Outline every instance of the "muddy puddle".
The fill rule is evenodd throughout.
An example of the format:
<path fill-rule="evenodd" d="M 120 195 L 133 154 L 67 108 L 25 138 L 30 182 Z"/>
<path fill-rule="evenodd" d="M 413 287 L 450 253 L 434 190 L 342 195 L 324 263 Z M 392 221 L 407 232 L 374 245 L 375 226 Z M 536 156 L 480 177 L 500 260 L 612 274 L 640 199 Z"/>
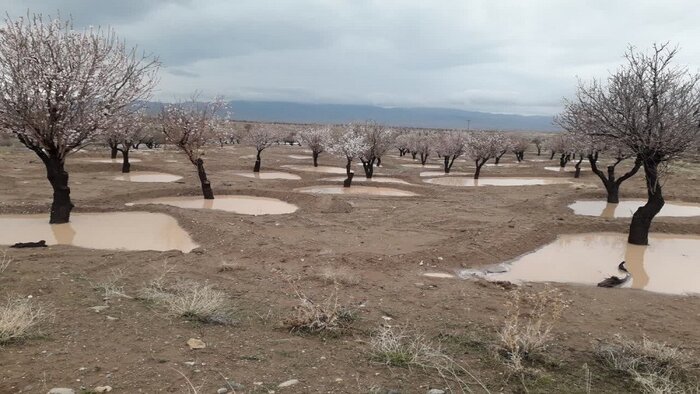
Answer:
<path fill-rule="evenodd" d="M 288 173 L 284 172 L 268 171 L 264 171 L 260 172 L 235 172 L 234 175 L 249 178 L 259 179 L 266 180 L 276 179 L 293 180 L 299 180 L 302 178 L 295 174 Z"/>
<path fill-rule="evenodd" d="M 315 167 L 312 165 L 284 165 L 281 167 L 288 169 L 299 171 L 312 172 L 323 173 L 342 174 L 346 174 L 346 169 L 339 167 L 321 166 Z"/>
<path fill-rule="evenodd" d="M 433 169 L 439 169 L 443 168 L 443 166 L 435 164 L 427 164 L 423 165 L 419 164 L 401 164 L 401 166 L 411 168 Z"/>
<path fill-rule="evenodd" d="M 228 196 L 217 196 L 212 200 L 206 200 L 199 196 L 175 197 L 169 197 L 141 200 L 125 204 L 129 206 L 144 204 L 160 204 L 173 206 L 186 209 L 201 209 L 218 210 L 247 215 L 270 215 L 287 214 L 295 212 L 298 208 L 297 206 L 278 199 L 263 197 L 230 195 Z"/>
<path fill-rule="evenodd" d="M 308 155 L 288 155 L 287 157 L 292 159 L 299 160 L 311 160 L 312 158 L 312 156 Z"/>
<path fill-rule="evenodd" d="M 121 164 L 123 163 L 123 159 L 119 158 L 115 159 L 85 159 L 83 160 L 89 162 L 94 163 L 104 163 Z M 135 163 L 143 161 L 140 159 L 131 159 L 130 157 L 129 162 L 131 163 Z"/>
<path fill-rule="evenodd" d="M 121 181 L 136 182 L 141 182 L 164 183 L 173 182 L 182 179 L 182 176 L 171 174 L 156 172 L 147 172 L 133 172 L 125 174 L 122 174 L 113 178 L 115 180 Z"/>
<path fill-rule="evenodd" d="M 613 204 L 598 200 L 579 200 L 567 206 L 573 210 L 576 215 L 593 216 L 608 218 L 630 218 L 639 207 L 645 205 L 646 200 L 624 200 L 617 204 Z M 677 202 L 669 202 L 667 201 L 657 216 L 674 217 L 685 217 L 700 216 L 700 204 L 685 203 Z"/>
<path fill-rule="evenodd" d="M 391 196 L 402 197 L 416 196 L 418 194 L 411 192 L 398 189 L 381 187 L 376 187 L 353 185 L 353 186 L 346 188 L 342 186 L 314 186 L 295 189 L 298 192 L 314 194 L 332 194 L 355 195 Z"/>
<path fill-rule="evenodd" d="M 630 278 L 620 287 L 631 288 L 670 294 L 700 294 L 700 236 L 688 235 L 652 234 L 649 238 L 649 246 L 632 245 L 627 243 L 627 235 L 619 233 L 585 233 L 559 236 L 555 241 L 531 253 L 521 256 L 506 264 L 501 265 L 504 271 L 480 275 L 487 279 L 515 282 L 554 282 L 583 284 L 595 286 L 609 276 L 626 277 L 625 273 L 618 270 L 618 265 L 625 260 L 624 266 L 629 272 Z M 460 276 L 465 277 L 475 273 L 471 270 L 461 271 Z"/>
<path fill-rule="evenodd" d="M 44 239 L 48 245 L 70 245 L 83 248 L 98 249 L 142 251 L 149 250 L 161 251 L 172 250 L 179 250 L 186 253 L 197 247 L 189 235 L 178 223 L 176 219 L 166 214 L 143 212 L 113 212 L 109 213 L 72 213 L 70 223 L 62 224 L 49 224 L 48 215 L 0 215 L 0 244 L 9 245 L 20 242 L 35 242 Z"/>
<path fill-rule="evenodd" d="M 486 163 L 485 166 L 487 167 L 500 168 L 504 168 L 525 167 L 529 167 L 529 165 L 524 163 L 501 163 L 497 164 L 493 163 Z"/>
<path fill-rule="evenodd" d="M 410 183 L 398 178 L 386 177 L 380 177 L 366 178 L 361 174 L 359 174 L 353 178 L 353 182 L 385 183 L 401 184 L 410 185 Z M 343 182 L 347 177 L 332 177 L 330 178 L 324 178 L 320 179 L 321 181 L 338 182 Z"/>
<path fill-rule="evenodd" d="M 560 172 L 564 172 L 569 173 L 569 172 L 573 173 L 576 169 L 572 166 L 568 166 L 563 168 L 558 166 L 548 166 L 544 167 L 544 169 L 549 171 Z M 582 166 L 581 168 L 581 172 L 583 172 L 587 171 L 587 168 L 586 168 Z"/>
<path fill-rule="evenodd" d="M 421 177 L 427 177 L 448 176 L 473 176 L 473 173 L 471 173 L 456 171 L 448 173 L 446 173 L 443 171 L 425 171 L 419 173 L 420 178 Z"/>
<path fill-rule="evenodd" d="M 485 177 L 487 178 L 474 179 L 470 177 L 442 177 L 438 178 L 425 179 L 424 182 L 434 184 L 446 186 L 459 186 L 463 187 L 482 186 L 533 186 L 542 185 L 563 184 L 570 183 L 569 180 L 558 178 L 497 178 L 493 177 L 491 178 Z"/>

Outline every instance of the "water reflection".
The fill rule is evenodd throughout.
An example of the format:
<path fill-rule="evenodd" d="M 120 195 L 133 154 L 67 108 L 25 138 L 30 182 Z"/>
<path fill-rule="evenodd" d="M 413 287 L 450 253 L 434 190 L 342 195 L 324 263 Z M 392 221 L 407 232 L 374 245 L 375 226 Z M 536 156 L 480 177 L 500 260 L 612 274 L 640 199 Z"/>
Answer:
<path fill-rule="evenodd" d="M 560 178 L 499 178 L 494 177 L 474 179 L 470 177 L 441 177 L 439 178 L 433 178 L 425 180 L 424 182 L 434 184 L 446 186 L 459 186 L 463 187 L 484 186 L 523 186 L 542 185 L 561 184 L 572 183 L 568 180 Z"/>
<path fill-rule="evenodd" d="M 124 174 L 114 177 L 114 180 L 123 181 L 133 182 L 156 183 L 164 183 L 173 182 L 182 179 L 182 176 L 164 173 L 156 172 L 147 172 L 133 172 Z"/>
<path fill-rule="evenodd" d="M 593 216 L 597 216 L 607 218 L 627 218 L 631 217 L 638 207 L 642 206 L 647 202 L 643 200 L 624 200 L 617 204 L 613 204 L 600 200 L 579 200 L 568 206 L 578 215 Z M 676 217 L 685 217 L 700 216 L 700 205 L 696 204 L 676 202 L 666 202 L 664 206 L 657 216 Z"/>
<path fill-rule="evenodd" d="M 200 197 L 169 197 L 141 200 L 126 204 L 128 206 L 140 204 L 163 204 L 188 209 L 208 209 L 219 210 L 241 214 L 250 215 L 287 214 L 295 212 L 298 208 L 297 206 L 278 199 L 272 198 L 252 196 L 230 196 L 216 196 L 213 200 Z"/>
<path fill-rule="evenodd" d="M 381 187 L 374 187 L 354 185 L 350 187 L 336 186 L 314 186 L 295 189 L 297 192 L 316 194 L 333 194 L 356 195 L 390 196 L 400 197 L 415 196 L 418 194 L 411 192 L 398 189 Z"/>

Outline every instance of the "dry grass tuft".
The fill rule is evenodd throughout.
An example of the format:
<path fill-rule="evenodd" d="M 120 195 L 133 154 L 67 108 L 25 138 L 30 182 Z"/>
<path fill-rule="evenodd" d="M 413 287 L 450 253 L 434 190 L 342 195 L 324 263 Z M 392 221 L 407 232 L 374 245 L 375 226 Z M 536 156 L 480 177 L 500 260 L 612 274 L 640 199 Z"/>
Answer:
<path fill-rule="evenodd" d="M 337 287 L 323 302 L 319 303 L 314 302 L 298 289 L 294 290 L 299 303 L 295 308 L 295 314 L 287 318 L 282 322 L 284 326 L 293 332 L 320 333 L 331 333 L 338 334 L 348 329 L 355 319 L 354 313 L 348 308 L 338 303 Z"/>
<path fill-rule="evenodd" d="M 502 328 L 498 333 L 498 343 L 497 348 L 498 352 L 504 359 L 507 366 L 516 373 L 523 373 L 526 369 L 524 362 L 533 360 L 543 354 L 552 341 L 552 329 L 561 316 L 563 310 L 567 308 L 568 304 L 557 289 L 547 289 L 534 293 L 525 293 L 521 290 L 517 290 L 511 293 L 511 298 L 507 304 L 506 319 Z"/>
<path fill-rule="evenodd" d="M 346 285 L 351 286 L 357 285 L 360 281 L 359 276 L 346 268 L 342 267 L 337 268 L 335 267 L 325 267 L 315 276 L 320 280 L 327 283 L 331 283 L 335 284 L 338 283 Z"/>
<path fill-rule="evenodd" d="M 191 319 L 205 323 L 224 324 L 230 324 L 234 322 L 233 315 L 233 309 L 230 304 L 227 296 L 224 292 L 214 289 L 212 285 L 199 283 L 191 281 L 179 281 L 172 285 L 168 285 L 160 278 L 151 283 L 141 291 L 141 297 L 166 309 L 169 315 Z"/>
<path fill-rule="evenodd" d="M 119 284 L 124 276 L 122 270 L 113 270 L 109 278 L 101 282 L 99 282 L 93 286 L 95 289 L 101 291 L 105 300 L 113 298 L 133 298 L 124 293 L 124 287 Z"/>
<path fill-rule="evenodd" d="M 0 274 L 2 274 L 9 266 L 12 262 L 13 260 L 9 257 L 8 257 L 6 252 L 4 250 L 2 253 L 2 257 L 0 257 Z"/>
<path fill-rule="evenodd" d="M 641 341 L 637 341 L 616 335 L 612 341 L 607 343 L 601 343 L 596 350 L 596 354 L 608 367 L 626 374 L 635 382 L 644 393 L 680 393 L 699 392 L 697 377 L 692 375 L 695 360 L 692 354 L 688 353 L 664 343 L 655 342 L 644 337 Z"/>
<path fill-rule="evenodd" d="M 31 299 L 23 298 L 8 299 L 5 305 L 0 306 L 0 344 L 17 341 L 21 341 L 39 333 L 39 329 L 41 325 L 48 321 L 50 316 L 44 309 Z"/>
<path fill-rule="evenodd" d="M 440 346 L 431 343 L 424 335 L 406 330 L 407 329 L 384 326 L 370 339 L 370 357 L 373 361 L 381 363 L 391 367 L 414 368 L 436 371 L 449 387 L 450 383 L 458 385 L 461 391 L 471 392 L 470 384 L 479 385 L 484 391 L 489 392 L 487 388 L 470 372 L 443 352 Z M 464 377 L 472 378 L 472 382 L 465 382 Z"/>

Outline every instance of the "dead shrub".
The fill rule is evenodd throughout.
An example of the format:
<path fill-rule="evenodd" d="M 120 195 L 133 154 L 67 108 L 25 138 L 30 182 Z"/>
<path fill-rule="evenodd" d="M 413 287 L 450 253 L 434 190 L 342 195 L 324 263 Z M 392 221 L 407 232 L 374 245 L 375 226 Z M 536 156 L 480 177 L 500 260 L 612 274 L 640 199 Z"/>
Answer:
<path fill-rule="evenodd" d="M 225 324 L 233 324 L 233 309 L 230 304 L 227 296 L 224 292 L 214 289 L 212 285 L 199 283 L 187 280 L 179 281 L 171 285 L 166 284 L 162 278 L 157 278 L 141 291 L 142 298 L 164 308 L 169 315 L 191 319 L 204 323 Z"/>
<path fill-rule="evenodd" d="M 343 332 L 348 329 L 355 319 L 355 316 L 352 310 L 342 305 L 338 301 L 338 289 L 336 288 L 324 301 L 317 303 L 312 300 L 296 287 L 295 294 L 299 304 L 294 308 L 295 313 L 283 321 L 283 325 L 292 332 L 320 333 L 327 334 L 338 334 Z"/>
<path fill-rule="evenodd" d="M 121 270 L 113 270 L 111 274 L 108 278 L 103 281 L 99 282 L 93 286 L 95 289 L 101 291 L 103 295 L 103 299 L 106 300 L 113 298 L 132 298 L 125 293 L 124 288 L 120 283 L 124 275 Z"/>
<path fill-rule="evenodd" d="M 526 369 L 524 361 L 532 361 L 544 354 L 552 339 L 552 329 L 561 316 L 562 312 L 568 305 L 558 289 L 545 289 L 539 292 L 527 293 L 519 289 L 511 293 L 511 298 L 507 303 L 506 318 L 503 326 L 498 333 L 497 351 L 510 369 L 519 373 Z"/>
<path fill-rule="evenodd" d="M 357 275 L 346 268 L 342 267 L 337 268 L 335 267 L 325 267 L 315 276 L 320 280 L 327 283 L 331 283 L 335 284 L 338 283 L 350 286 L 356 285 L 361 281 Z"/>
<path fill-rule="evenodd" d="M 50 316 L 44 308 L 31 299 L 25 298 L 9 298 L 4 305 L 0 306 L 0 344 L 23 340 L 38 334 L 41 326 L 48 321 Z"/>
<path fill-rule="evenodd" d="M 462 391 L 471 392 L 470 384 L 479 385 L 484 391 L 489 392 L 487 388 L 470 372 L 443 352 L 439 344 L 433 344 L 422 334 L 398 327 L 382 326 L 378 332 L 372 336 L 370 343 L 370 359 L 391 367 L 411 368 L 419 368 L 425 370 L 434 371 L 444 380 L 447 385 L 457 384 Z M 471 382 L 465 381 L 465 377 L 471 378 Z"/>
<path fill-rule="evenodd" d="M 12 262 L 13 260 L 9 257 L 8 257 L 6 252 L 4 250 L 2 253 L 2 257 L 0 257 L 0 274 L 4 273 L 4 272 L 9 266 Z"/>
<path fill-rule="evenodd" d="M 596 354 L 601 361 L 610 368 L 628 375 L 644 393 L 678 393 L 699 392 L 697 376 L 693 376 L 693 369 L 695 368 L 693 355 L 689 353 L 663 343 L 656 342 L 644 337 L 639 341 L 616 335 L 611 342 L 600 343 L 596 350 Z"/>

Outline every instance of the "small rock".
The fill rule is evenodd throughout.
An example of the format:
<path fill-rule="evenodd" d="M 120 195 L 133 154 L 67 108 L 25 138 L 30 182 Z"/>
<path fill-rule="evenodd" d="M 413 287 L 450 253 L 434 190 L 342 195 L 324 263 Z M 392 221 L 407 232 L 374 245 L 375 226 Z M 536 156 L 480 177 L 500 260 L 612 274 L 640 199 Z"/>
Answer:
<path fill-rule="evenodd" d="M 288 387 L 299 383 L 299 380 L 295 379 L 291 379 L 291 380 L 286 381 L 279 384 L 278 386 L 279 388 Z"/>
<path fill-rule="evenodd" d="M 110 392 L 112 391 L 112 387 L 110 386 L 98 386 L 93 390 L 98 393 L 103 393 Z"/>
<path fill-rule="evenodd" d="M 75 394 L 75 392 L 73 389 L 69 388 L 53 388 L 47 393 L 50 394 Z"/>
<path fill-rule="evenodd" d="M 187 341 L 187 345 L 188 345 L 190 349 L 202 349 L 206 348 L 206 344 L 201 340 L 193 338 L 191 338 Z"/>
<path fill-rule="evenodd" d="M 190 366 L 194 366 L 195 364 L 195 362 L 193 361 L 188 361 L 184 362 L 184 364 Z"/>
<path fill-rule="evenodd" d="M 106 316 L 106 319 L 110 321 L 114 321 L 119 320 L 118 318 L 110 316 Z"/>
<path fill-rule="evenodd" d="M 97 306 L 90 307 L 87 309 L 93 310 L 93 311 L 98 313 L 105 310 L 109 308 L 109 306 L 107 305 L 101 305 Z"/>
<path fill-rule="evenodd" d="M 445 391 L 440 389 L 431 389 L 426 393 L 429 394 L 445 394 Z"/>
<path fill-rule="evenodd" d="M 229 390 L 227 388 L 223 387 L 217 390 L 217 394 L 224 394 L 228 393 Z"/>

